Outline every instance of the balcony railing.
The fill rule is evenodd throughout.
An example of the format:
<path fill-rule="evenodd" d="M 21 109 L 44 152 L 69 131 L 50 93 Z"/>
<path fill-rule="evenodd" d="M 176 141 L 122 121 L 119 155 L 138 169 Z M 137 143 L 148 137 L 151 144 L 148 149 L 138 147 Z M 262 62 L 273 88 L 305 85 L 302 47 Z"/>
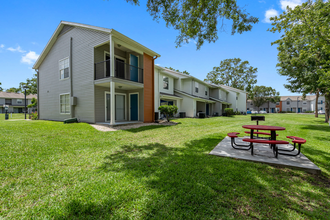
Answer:
<path fill-rule="evenodd" d="M 119 60 L 115 60 L 115 72 L 114 77 L 135 82 L 143 83 L 143 69 L 126 63 Z M 96 80 L 110 77 L 110 60 L 106 60 L 98 63 L 95 63 L 94 68 L 94 79 Z"/>

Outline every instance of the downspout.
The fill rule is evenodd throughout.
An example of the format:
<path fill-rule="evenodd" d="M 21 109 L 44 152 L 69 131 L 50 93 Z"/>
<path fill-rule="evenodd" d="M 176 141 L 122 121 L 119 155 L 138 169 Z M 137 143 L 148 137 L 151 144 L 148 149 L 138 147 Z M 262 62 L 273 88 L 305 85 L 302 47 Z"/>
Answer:
<path fill-rule="evenodd" d="M 35 69 L 35 70 L 37 74 L 37 107 L 38 121 L 40 118 L 40 111 L 39 102 L 40 104 L 39 95 L 39 70 Z"/>
<path fill-rule="evenodd" d="M 155 120 L 155 93 L 154 89 L 155 85 L 154 76 L 155 72 L 154 74 L 154 61 L 159 57 L 157 56 L 156 56 L 151 59 L 153 59 L 152 66 L 152 74 L 153 72 L 152 77 L 153 77 L 152 80 L 153 81 L 152 86 L 153 95 L 152 98 L 153 96 L 152 103 L 153 109 L 154 109 L 152 117 L 152 122 L 156 121 Z"/>
<path fill-rule="evenodd" d="M 70 114 L 72 119 L 75 116 L 74 111 L 74 107 L 72 102 L 73 100 L 73 87 L 72 72 L 72 36 L 70 39 L 70 53 L 69 57 L 71 58 L 69 58 L 70 66 L 69 64 L 70 68 L 70 93 L 71 97 L 70 104 L 70 111 L 71 109 Z"/>

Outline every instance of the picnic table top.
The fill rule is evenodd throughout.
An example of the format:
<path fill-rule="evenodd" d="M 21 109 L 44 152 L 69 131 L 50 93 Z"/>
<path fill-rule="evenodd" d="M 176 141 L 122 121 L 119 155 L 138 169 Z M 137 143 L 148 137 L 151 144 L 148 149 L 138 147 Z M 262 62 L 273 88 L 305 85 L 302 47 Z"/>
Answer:
<path fill-rule="evenodd" d="M 247 129 L 260 130 L 268 130 L 273 131 L 280 130 L 284 130 L 287 128 L 276 126 L 260 125 L 243 125 L 242 127 Z"/>

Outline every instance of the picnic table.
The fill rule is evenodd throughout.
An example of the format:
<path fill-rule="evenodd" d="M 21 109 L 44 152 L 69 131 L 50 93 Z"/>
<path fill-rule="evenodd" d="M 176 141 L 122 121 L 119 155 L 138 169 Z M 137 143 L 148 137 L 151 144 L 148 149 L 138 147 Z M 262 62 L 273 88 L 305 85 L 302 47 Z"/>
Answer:
<path fill-rule="evenodd" d="M 253 136 L 254 130 L 267 130 L 271 131 L 270 140 L 276 140 L 276 131 L 284 130 L 287 128 L 276 126 L 260 125 L 243 125 L 242 127 L 246 129 L 250 129 L 250 138 L 253 139 Z"/>
<path fill-rule="evenodd" d="M 286 128 L 277 126 L 259 125 L 243 125 L 242 127 L 250 130 L 250 139 L 247 138 L 243 139 L 243 141 L 248 142 L 250 142 L 251 146 L 251 153 L 253 156 L 253 143 L 269 144 L 270 146 L 273 150 L 273 152 L 276 158 L 278 157 L 278 149 L 277 144 L 288 144 L 288 142 L 284 141 L 277 141 L 276 138 L 276 131 L 285 130 L 285 129 Z M 267 130 L 271 131 L 269 140 L 258 139 L 254 139 L 253 133 L 254 135 L 254 130 Z M 259 134 L 263 132 L 255 132 Z M 270 134 L 268 133 L 262 133 L 268 135 Z"/>

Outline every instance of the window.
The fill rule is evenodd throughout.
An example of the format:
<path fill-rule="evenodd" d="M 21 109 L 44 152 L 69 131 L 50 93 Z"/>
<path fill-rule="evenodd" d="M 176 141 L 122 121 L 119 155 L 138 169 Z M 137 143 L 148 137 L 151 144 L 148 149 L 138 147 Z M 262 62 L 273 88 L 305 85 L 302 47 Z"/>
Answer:
<path fill-rule="evenodd" d="M 198 93 L 199 92 L 199 88 L 197 87 L 199 86 L 197 82 L 195 82 L 195 92 Z"/>
<path fill-rule="evenodd" d="M 321 104 L 323 104 L 323 100 L 321 100 Z"/>
<path fill-rule="evenodd" d="M 208 92 L 206 88 L 205 89 L 205 94 L 207 97 L 208 93 Z"/>
<path fill-rule="evenodd" d="M 250 105 L 253 105 L 253 102 L 251 102 Z"/>
<path fill-rule="evenodd" d="M 64 79 L 69 77 L 69 58 L 66 58 L 59 61 L 60 79 Z"/>
<path fill-rule="evenodd" d="M 307 110 L 308 109 L 303 109 L 303 112 L 306 112 Z"/>
<path fill-rule="evenodd" d="M 22 99 L 17 99 L 16 103 L 17 101 L 17 104 L 22 104 Z"/>
<path fill-rule="evenodd" d="M 164 76 L 163 77 L 163 89 L 164 89 L 168 90 L 169 88 L 169 81 L 168 77 Z"/>
<path fill-rule="evenodd" d="M 287 101 L 287 105 L 290 105 L 290 101 Z"/>
<path fill-rule="evenodd" d="M 289 107 L 288 109 L 287 107 L 287 111 L 290 111 Z"/>
<path fill-rule="evenodd" d="M 63 114 L 69 114 L 70 112 L 70 95 L 68 94 L 62 94 L 64 95 L 60 95 L 60 113 Z"/>
<path fill-rule="evenodd" d="M 12 105 L 12 99 L 5 99 L 5 105 Z"/>
<path fill-rule="evenodd" d="M 236 100 L 238 100 L 238 96 L 236 96 Z"/>
<path fill-rule="evenodd" d="M 280 103 L 278 102 L 276 102 L 276 105 L 280 105 Z"/>
<path fill-rule="evenodd" d="M 249 110 L 249 108 L 246 109 Z"/>
<path fill-rule="evenodd" d="M 308 102 L 303 102 L 303 105 L 306 105 L 307 103 Z"/>

